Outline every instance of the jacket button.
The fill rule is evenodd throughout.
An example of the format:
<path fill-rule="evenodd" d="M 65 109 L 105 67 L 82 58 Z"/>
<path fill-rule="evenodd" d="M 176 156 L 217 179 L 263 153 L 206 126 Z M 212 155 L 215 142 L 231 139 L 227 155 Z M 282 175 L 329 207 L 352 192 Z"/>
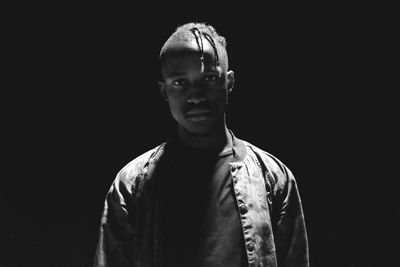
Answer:
<path fill-rule="evenodd" d="M 240 214 L 245 214 L 247 212 L 247 208 L 246 205 L 242 204 L 239 206 L 239 210 Z"/>
<path fill-rule="evenodd" d="M 247 246 L 247 248 L 249 251 L 253 251 L 254 249 L 255 248 L 253 243 L 249 243 Z"/>

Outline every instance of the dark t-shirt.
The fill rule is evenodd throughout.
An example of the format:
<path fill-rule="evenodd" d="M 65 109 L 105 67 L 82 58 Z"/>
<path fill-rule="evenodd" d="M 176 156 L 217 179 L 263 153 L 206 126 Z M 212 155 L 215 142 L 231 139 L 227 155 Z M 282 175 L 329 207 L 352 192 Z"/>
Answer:
<path fill-rule="evenodd" d="M 242 267 L 247 265 L 247 258 L 245 252 L 240 219 L 236 204 L 228 163 L 233 161 L 235 155 L 232 149 L 221 152 L 190 148 L 179 142 L 171 142 L 170 148 L 171 166 L 166 173 L 168 175 L 162 204 L 163 216 L 162 242 L 164 251 L 163 256 L 165 266 L 186 266 L 205 266 L 209 267 L 216 266 Z"/>

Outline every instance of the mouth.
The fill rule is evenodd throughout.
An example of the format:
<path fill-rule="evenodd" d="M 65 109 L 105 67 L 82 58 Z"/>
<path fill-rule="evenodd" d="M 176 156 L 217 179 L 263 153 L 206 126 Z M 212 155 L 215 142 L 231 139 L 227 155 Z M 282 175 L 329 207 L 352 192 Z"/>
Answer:
<path fill-rule="evenodd" d="M 209 109 L 201 108 L 195 108 L 190 110 L 186 113 L 186 116 L 189 121 L 202 121 L 206 120 L 211 116 L 211 112 Z"/>

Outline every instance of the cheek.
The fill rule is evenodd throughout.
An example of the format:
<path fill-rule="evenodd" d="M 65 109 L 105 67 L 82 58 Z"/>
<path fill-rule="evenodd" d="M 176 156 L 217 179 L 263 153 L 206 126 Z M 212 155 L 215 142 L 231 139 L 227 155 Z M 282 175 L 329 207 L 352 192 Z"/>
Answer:
<path fill-rule="evenodd" d="M 219 88 L 215 90 L 212 98 L 213 98 L 216 103 L 220 105 L 227 101 L 228 96 L 227 92 L 228 91 L 223 88 Z"/>
<path fill-rule="evenodd" d="M 170 95 L 169 98 L 168 102 L 171 113 L 176 114 L 176 115 L 181 112 L 183 104 L 182 103 L 184 102 L 182 97 L 180 97 L 176 95 Z"/>

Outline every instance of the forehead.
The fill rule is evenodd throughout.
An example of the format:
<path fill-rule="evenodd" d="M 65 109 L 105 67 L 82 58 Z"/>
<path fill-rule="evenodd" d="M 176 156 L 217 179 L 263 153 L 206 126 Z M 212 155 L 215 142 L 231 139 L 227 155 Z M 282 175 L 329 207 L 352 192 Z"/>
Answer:
<path fill-rule="evenodd" d="M 172 71 L 183 71 L 188 68 L 193 68 L 197 67 L 200 68 L 201 61 L 200 60 L 201 51 L 199 46 L 195 38 L 188 40 L 170 40 L 168 43 L 164 52 L 162 67 L 163 73 L 166 74 L 170 73 Z M 203 37 L 203 54 L 204 58 L 203 62 L 206 69 L 215 69 L 216 62 L 216 58 L 214 50 L 210 43 Z"/>

